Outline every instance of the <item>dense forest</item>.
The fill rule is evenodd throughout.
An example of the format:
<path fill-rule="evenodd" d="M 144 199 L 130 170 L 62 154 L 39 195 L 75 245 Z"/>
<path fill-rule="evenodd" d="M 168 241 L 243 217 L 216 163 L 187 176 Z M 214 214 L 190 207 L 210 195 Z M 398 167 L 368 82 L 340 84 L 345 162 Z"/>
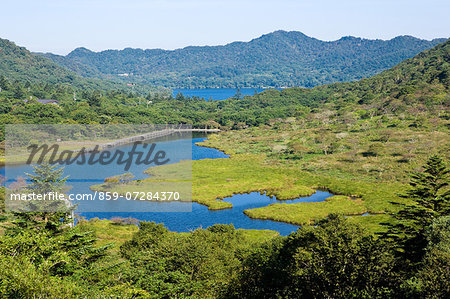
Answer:
<path fill-rule="evenodd" d="M 108 50 L 96 53 L 84 48 L 77 48 L 66 56 L 60 56 L 52 54 L 42 54 L 60 65 L 70 69 L 85 77 L 117 78 L 128 81 L 172 88 L 195 88 L 276 87 L 297 86 L 310 87 L 337 82 L 351 81 L 374 75 L 445 40 L 439 39 L 428 41 L 408 36 L 400 36 L 390 40 L 371 40 L 352 37 L 344 37 L 338 40 L 327 42 L 309 37 L 299 32 L 276 31 L 247 42 L 236 42 L 222 46 L 188 47 L 172 51 L 157 49 L 144 50 L 140 49 Z"/>
<path fill-rule="evenodd" d="M 421 170 L 413 174 L 409 188 L 403 192 L 412 204 L 403 206 L 395 215 L 401 222 L 388 228 L 386 233 L 376 236 L 341 216 L 332 214 L 313 225 L 306 225 L 286 237 L 265 236 L 253 231 L 237 230 L 231 225 L 217 224 L 206 229 L 198 229 L 189 233 L 170 233 L 163 225 L 150 222 L 140 222 L 138 231 L 132 219 L 115 219 L 108 221 L 79 219 L 76 228 L 68 227 L 70 211 L 55 213 L 15 213 L 11 215 L 0 238 L 0 263 L 2 270 L 0 282 L 1 297 L 27 298 L 34 297 L 67 298 L 79 297 L 164 298 L 204 297 L 233 298 L 419 298 L 446 298 L 450 293 L 449 258 L 450 194 L 447 189 L 449 170 L 438 156 L 430 158 Z M 43 164 L 35 169 L 32 183 L 24 188 L 35 191 L 45 185 L 46 191 L 61 191 L 65 183 L 61 169 Z M 48 182 L 51 177 L 52 184 L 41 184 L 42 180 Z"/>
<path fill-rule="evenodd" d="M 12 42 L 4 39 L 0 39 L 0 76 L 4 77 L 13 82 L 20 82 L 21 86 L 27 89 L 34 84 L 57 86 L 70 87 L 75 90 L 126 90 L 140 92 L 149 92 L 157 89 L 144 85 L 130 87 L 124 82 L 116 80 L 110 80 L 103 78 L 86 78 L 69 69 L 60 66 L 47 58 L 33 54 L 26 49 L 18 46 Z"/>
<path fill-rule="evenodd" d="M 276 118 L 299 117 L 315 109 L 327 107 L 344 113 L 350 110 L 358 111 L 356 117 L 364 119 L 382 115 L 398 115 L 402 114 L 413 115 L 415 110 L 432 112 L 443 105 L 448 105 L 448 94 L 450 75 L 450 40 L 373 77 L 350 83 L 339 83 L 317 87 L 312 89 L 290 88 L 282 90 L 268 90 L 255 95 L 242 98 L 238 95 L 223 101 L 209 101 L 199 98 L 189 98 L 180 94 L 174 97 L 152 92 L 143 97 L 136 93 L 117 90 L 113 91 L 86 90 L 77 94 L 74 101 L 74 88 L 63 84 L 24 84 L 19 81 L 11 81 L 4 77 L 0 77 L 1 118 L 3 123 L 37 123 L 41 122 L 60 123 L 132 123 L 188 123 L 196 127 L 215 127 L 225 129 L 235 129 L 266 124 Z M 24 103 L 29 97 L 36 98 L 52 98 L 60 101 L 59 105 L 45 105 L 32 101 Z"/>

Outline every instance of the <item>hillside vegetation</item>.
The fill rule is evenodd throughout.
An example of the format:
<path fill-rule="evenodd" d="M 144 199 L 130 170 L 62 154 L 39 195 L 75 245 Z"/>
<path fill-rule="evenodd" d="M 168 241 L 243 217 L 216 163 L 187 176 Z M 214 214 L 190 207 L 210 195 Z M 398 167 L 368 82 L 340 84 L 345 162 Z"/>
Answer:
<path fill-rule="evenodd" d="M 246 42 L 235 42 L 222 46 L 188 47 L 172 51 L 157 49 L 146 50 L 127 48 L 123 50 L 107 50 L 100 52 L 94 52 L 84 48 L 77 48 L 66 56 L 60 56 L 52 54 L 42 54 L 57 63 L 74 71 L 83 76 L 117 78 L 125 80 L 175 88 L 255 87 L 273 87 L 296 86 L 309 87 L 343 81 L 351 81 L 374 75 L 445 40 L 439 39 L 428 41 L 408 36 L 400 36 L 387 41 L 362 39 L 354 37 L 344 37 L 335 41 L 327 42 L 309 37 L 299 32 L 277 31 Z M 123 74 L 130 75 L 123 78 Z"/>
<path fill-rule="evenodd" d="M 339 197 L 322 204 L 285 204 L 278 204 L 246 212 L 251 218 L 270 219 L 298 224 L 308 223 L 318 218 L 317 209 L 326 214 L 338 211 L 346 216 L 368 213 L 380 215 L 397 209 L 391 202 L 402 201 L 397 195 L 407 181 L 410 172 L 419 168 L 430 154 L 437 154 L 448 159 L 448 110 L 449 106 L 448 79 L 450 42 L 448 41 L 374 77 L 351 83 L 340 83 L 308 89 L 293 88 L 281 91 L 273 90 L 242 99 L 233 99 L 217 102 L 205 102 L 204 110 L 192 111 L 192 115 L 201 114 L 208 105 L 216 108 L 208 114 L 208 124 L 229 130 L 220 134 L 209 137 L 206 146 L 217 148 L 231 155 L 231 159 L 193 162 L 193 200 L 206 205 L 211 209 L 231 208 L 232 204 L 215 200 L 243 192 L 267 192 L 282 200 L 311 194 L 313 188 L 325 188 L 336 194 L 342 194 L 357 199 L 348 201 L 348 197 Z M 114 187 L 114 191 L 123 192 L 136 189 L 145 190 L 152 181 L 151 177 L 142 181 Z M 355 218 L 355 222 L 370 223 L 375 230 L 381 229 L 376 224 L 387 220 L 386 215 Z M 180 112 L 188 110 L 199 100 L 174 99 Z M 111 187 L 107 183 L 94 188 L 102 189 Z"/>
<path fill-rule="evenodd" d="M 69 69 L 61 66 L 49 59 L 32 53 L 26 49 L 18 46 L 6 39 L 0 39 L 0 78 L 6 79 L 12 82 L 17 81 L 27 88 L 34 84 L 47 85 L 57 85 L 66 87 L 70 87 L 75 90 L 107 90 L 126 89 L 127 85 L 123 82 L 119 82 L 116 80 L 107 80 L 103 78 L 86 78 Z M 147 86 L 143 86 L 141 90 L 152 90 Z"/>

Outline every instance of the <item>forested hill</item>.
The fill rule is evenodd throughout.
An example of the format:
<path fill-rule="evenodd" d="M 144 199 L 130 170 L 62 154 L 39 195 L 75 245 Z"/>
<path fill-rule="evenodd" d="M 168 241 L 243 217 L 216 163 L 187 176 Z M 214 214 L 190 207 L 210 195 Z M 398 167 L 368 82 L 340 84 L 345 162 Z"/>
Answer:
<path fill-rule="evenodd" d="M 375 76 L 354 82 L 330 84 L 309 89 L 296 87 L 282 90 L 272 89 L 253 96 L 237 97 L 221 101 L 207 101 L 203 99 L 180 96 L 167 98 L 157 97 L 137 98 L 129 93 L 78 93 L 76 102 L 72 100 L 72 92 L 67 92 L 60 97 L 56 91 L 50 96 L 61 101 L 59 107 L 37 104 L 25 104 L 21 99 L 29 97 L 42 98 L 40 89 L 21 89 L 23 96 L 15 96 L 17 87 L 0 92 L 0 100 L 4 99 L 0 108 L 0 119 L 5 123 L 47 123 L 73 122 L 82 123 L 189 123 L 196 127 L 219 127 L 223 129 L 234 129 L 271 123 L 273 119 L 324 117 L 339 119 L 345 118 L 345 124 L 364 122 L 368 119 L 373 122 L 396 121 L 401 120 L 411 126 L 422 126 L 418 121 L 419 117 L 424 120 L 437 116 L 442 123 L 449 117 L 446 111 L 449 107 L 450 41 L 447 41 Z M 146 100 L 152 100 L 151 105 Z"/>
<path fill-rule="evenodd" d="M 418 39 L 410 36 L 400 36 L 390 40 L 371 40 L 352 37 L 344 37 L 338 40 L 327 42 L 309 37 L 299 32 L 276 31 L 247 42 L 236 42 L 221 46 L 188 47 L 172 51 L 157 49 L 147 50 L 127 48 L 123 50 L 108 50 L 96 53 L 84 48 L 77 48 L 66 56 L 61 56 L 50 54 L 41 54 L 52 59 L 57 63 L 71 69 L 84 76 L 97 77 L 106 76 L 124 79 L 124 74 L 130 74 L 126 79 L 169 87 L 187 88 L 220 87 L 273 87 L 294 86 L 313 87 L 319 85 L 345 81 L 351 81 L 374 75 L 399 63 L 404 60 L 434 46 L 446 39 L 437 39 L 430 41 Z"/>
<path fill-rule="evenodd" d="M 347 103 L 355 103 L 364 105 L 381 110 L 387 110 L 394 112 L 402 106 L 405 110 L 408 106 L 421 105 L 446 104 L 448 108 L 450 89 L 450 40 L 446 41 L 431 49 L 424 51 L 412 58 L 404 61 L 392 68 L 370 78 L 364 79 L 357 82 L 334 84 L 315 88 L 318 90 L 328 90 L 332 95 L 326 100 L 329 102 L 333 100 L 338 99 Z"/>
<path fill-rule="evenodd" d="M 32 53 L 25 48 L 17 46 L 16 44 L 8 40 L 0 38 L 0 77 L 11 82 L 17 81 L 23 85 L 35 84 L 48 85 L 69 85 L 74 89 L 108 90 L 123 89 L 127 86 L 124 82 L 107 80 L 95 78 L 85 78 L 79 75 L 75 72 L 59 65 L 49 59 Z"/>
<path fill-rule="evenodd" d="M 312 89 L 298 88 L 290 88 L 282 90 L 269 90 L 252 97 L 246 97 L 241 100 L 228 100 L 230 104 L 220 103 L 224 107 L 230 106 L 235 110 L 245 109 L 249 121 L 239 117 L 238 122 L 254 122 L 257 114 L 256 122 L 261 123 L 258 119 L 262 117 L 266 120 L 272 118 L 281 118 L 298 115 L 302 113 L 301 106 L 323 109 L 329 109 L 335 113 L 353 113 L 355 117 L 362 118 L 379 115 L 407 115 L 416 116 L 421 113 L 438 112 L 440 117 L 444 117 L 445 110 L 449 110 L 450 100 L 450 39 L 433 48 L 425 51 L 375 76 L 354 82 L 338 83 L 316 87 Z M 266 111 L 261 113 L 261 109 Z"/>

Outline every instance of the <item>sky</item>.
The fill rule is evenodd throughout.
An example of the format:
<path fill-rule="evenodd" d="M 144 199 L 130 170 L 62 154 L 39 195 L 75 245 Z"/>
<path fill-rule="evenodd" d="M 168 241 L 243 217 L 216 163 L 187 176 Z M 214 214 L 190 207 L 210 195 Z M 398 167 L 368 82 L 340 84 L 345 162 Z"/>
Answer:
<path fill-rule="evenodd" d="M 450 1 L 445 0 L 253 0 L 5 0 L 0 0 L 0 38 L 8 39 L 35 52 L 50 52 L 64 55 L 78 47 L 85 47 L 94 51 L 109 49 L 122 49 L 127 47 L 147 49 L 151 48 L 174 49 L 192 45 L 220 45 L 235 41 L 248 41 L 261 35 L 278 30 L 299 31 L 309 36 L 324 40 L 336 40 L 343 36 L 354 36 L 373 39 L 389 39 L 399 35 L 409 35 L 426 39 L 450 36 Z"/>

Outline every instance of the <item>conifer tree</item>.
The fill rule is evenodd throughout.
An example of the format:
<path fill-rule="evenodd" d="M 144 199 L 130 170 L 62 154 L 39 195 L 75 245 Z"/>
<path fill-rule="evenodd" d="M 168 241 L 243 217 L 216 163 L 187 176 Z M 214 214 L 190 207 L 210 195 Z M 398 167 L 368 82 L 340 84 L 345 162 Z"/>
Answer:
<path fill-rule="evenodd" d="M 71 215 L 74 208 L 66 199 L 60 200 L 47 198 L 46 200 L 30 200 L 21 205 L 19 209 L 12 214 L 16 217 L 14 222 L 15 226 L 10 229 L 10 233 L 13 231 L 27 228 L 37 230 L 44 229 L 56 232 L 61 230 L 64 226 L 73 221 Z M 26 173 L 31 184 L 26 185 L 22 191 L 29 194 L 32 193 L 35 195 L 47 196 L 51 193 L 63 195 L 66 188 L 66 183 L 67 177 L 63 176 L 64 167 L 59 168 L 55 165 L 51 165 L 44 163 L 34 167 L 34 174 Z"/>
<path fill-rule="evenodd" d="M 423 171 L 412 173 L 410 181 L 410 189 L 404 194 L 399 195 L 412 203 L 400 203 L 401 208 L 394 216 L 397 221 L 394 225 L 389 224 L 389 229 L 386 235 L 394 240 L 398 243 L 401 250 L 410 260 L 417 261 L 422 258 L 427 243 L 426 238 L 426 229 L 432 224 L 433 220 L 443 216 L 449 215 L 450 209 L 450 192 L 448 186 L 448 175 L 450 171 L 446 166 L 444 161 L 438 156 L 434 155 L 429 158 L 423 168 Z"/>
<path fill-rule="evenodd" d="M 443 216 L 448 215 L 450 211 L 450 190 L 448 190 L 448 175 L 450 171 L 446 166 L 443 160 L 437 156 L 431 156 L 426 163 L 422 172 L 416 172 L 411 175 L 411 179 L 409 184 L 411 188 L 405 194 L 399 195 L 410 200 L 414 203 L 409 205 L 404 204 L 402 210 L 400 210 L 396 217 L 401 220 L 406 220 L 410 222 L 411 228 L 415 230 L 419 229 L 423 229 L 430 225 L 434 219 Z"/>

